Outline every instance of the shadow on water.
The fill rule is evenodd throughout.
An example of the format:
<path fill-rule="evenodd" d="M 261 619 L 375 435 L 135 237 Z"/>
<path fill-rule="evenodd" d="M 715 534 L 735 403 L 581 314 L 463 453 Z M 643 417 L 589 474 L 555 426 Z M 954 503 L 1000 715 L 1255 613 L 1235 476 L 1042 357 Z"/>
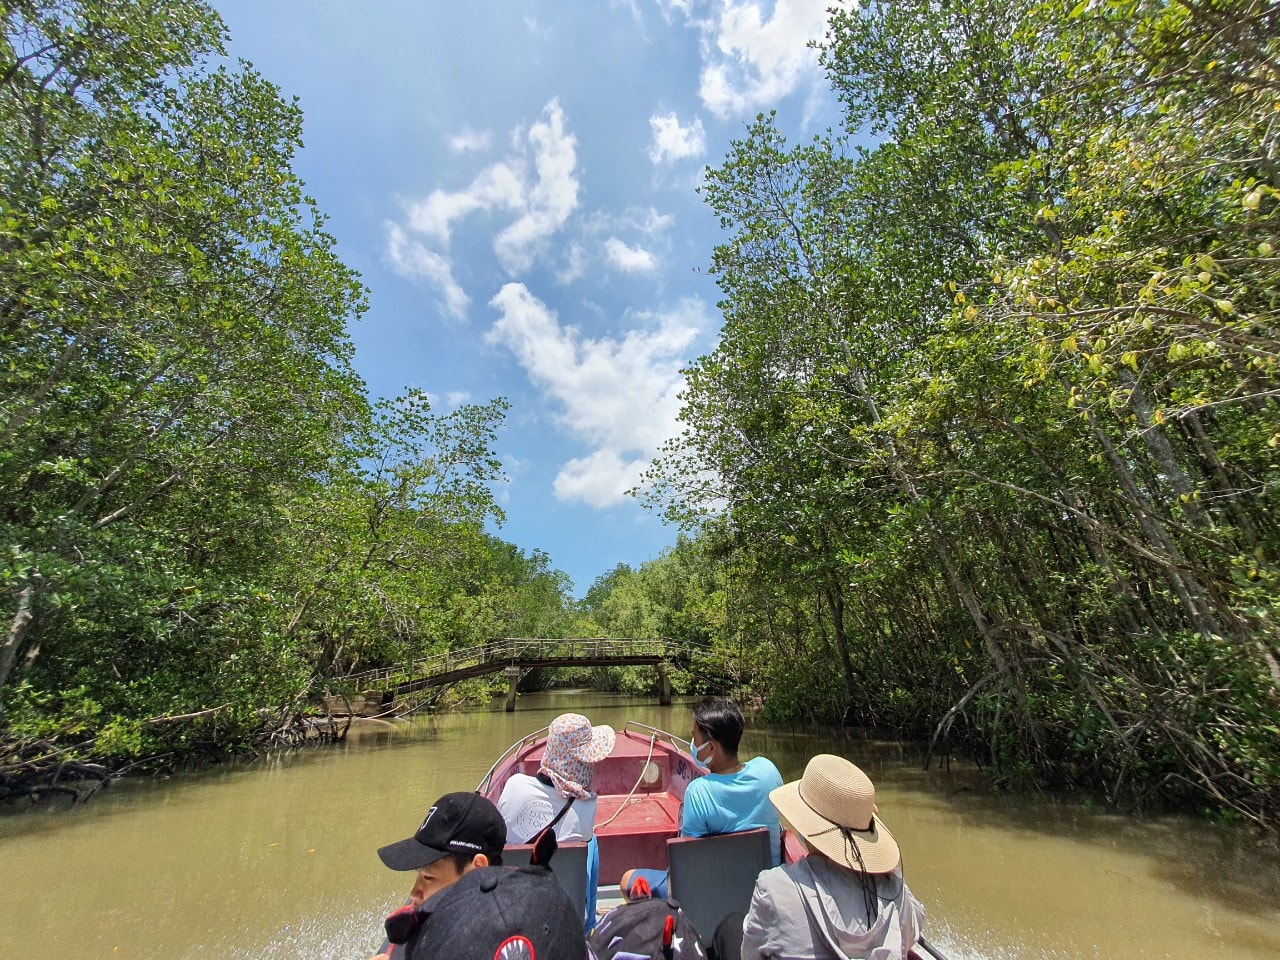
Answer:
<path fill-rule="evenodd" d="M 35 835 L 60 831 L 69 823 L 87 817 L 105 825 L 115 818 L 133 816 L 139 803 L 167 806 L 198 803 L 203 794 L 221 792 L 238 784 L 269 777 L 291 769 L 343 765 L 352 758 L 368 754 L 378 754 L 387 767 L 395 766 L 397 755 L 410 758 L 444 738 L 466 737 L 470 731 L 491 727 L 497 718 L 505 717 L 514 730 L 510 742 L 549 723 L 570 701 L 573 709 L 585 712 L 617 708 L 619 697 L 588 690 L 567 690 L 521 697 L 521 710 L 515 714 L 502 713 L 503 698 L 462 710 L 433 713 L 422 712 L 402 721 L 354 721 L 344 742 L 275 751 L 256 756 L 236 757 L 211 765 L 153 775 L 139 774 L 111 782 L 82 804 L 60 797 L 34 804 L 26 802 L 0 806 L 0 841 L 8 834 Z M 457 783 L 453 789 L 473 789 L 474 783 Z"/>
<path fill-rule="evenodd" d="M 504 748 L 567 710 L 618 726 L 633 718 L 687 736 L 693 697 L 663 709 L 651 701 L 599 693 L 559 691 L 522 696 L 514 715 L 496 707 L 415 717 L 411 722 L 354 726 L 347 742 L 171 776 L 118 783 L 83 807 L 57 805 L 0 814 L 0 860 L 21 883 L 12 886 L 0 926 L 0 957 L 39 942 L 52 951 L 107 956 L 225 958 L 307 956 L 322 960 L 364 957 L 384 912 L 403 900 L 403 878 L 386 870 L 376 858 L 376 847 L 411 833 L 430 801 L 445 791 L 472 789 Z M 1280 857 L 1246 830 L 1178 817 L 1131 819 L 1068 797 L 993 794 L 982 770 L 953 760 L 949 769 L 923 770 L 921 745 L 877 740 L 846 729 L 766 728 L 751 722 L 743 743 L 744 756 L 768 755 L 788 780 L 799 777 L 809 756 L 834 752 L 858 762 L 876 781 L 882 813 L 902 848 L 909 884 L 930 910 L 926 928 L 954 960 L 1056 957 L 1178 958 L 1216 955 L 1241 960 L 1280 960 Z M 67 864 L 74 863 L 80 924 L 66 924 Z"/>
<path fill-rule="evenodd" d="M 36 835 L 61 831 L 67 824 L 87 817 L 106 826 L 114 819 L 133 817 L 138 804 L 168 806 L 200 803 L 202 795 L 223 791 L 238 783 L 254 781 L 296 767 L 342 764 L 351 755 L 373 752 L 413 751 L 440 738 L 438 729 L 430 721 L 395 725 L 354 723 L 345 742 L 282 750 L 249 757 L 236 757 L 211 765 L 150 775 L 140 774 L 110 782 L 85 801 L 76 803 L 61 797 L 34 804 L 25 802 L 0 806 L 0 841 L 8 834 Z"/>
<path fill-rule="evenodd" d="M 934 820 L 947 820 L 959 833 L 985 831 L 997 823 L 1004 842 L 1020 834 L 1035 841 L 1051 841 L 1079 849 L 1086 858 L 1094 851 L 1106 851 L 1106 858 L 1099 857 L 1098 875 L 1105 882 L 1134 884 L 1140 877 L 1102 864 L 1127 862 L 1145 874 L 1141 881 L 1171 885 L 1210 910 L 1280 915 L 1280 851 L 1275 838 L 1243 825 L 1217 823 L 1184 815 L 1137 816 L 1115 812 L 1080 794 L 1014 794 L 994 790 L 986 773 L 972 764 L 950 758 L 944 765 L 924 769 L 925 744 L 878 740 L 855 731 L 817 728 L 794 730 L 756 728 L 749 735 L 754 752 L 791 759 L 778 764 L 785 780 L 801 776 L 807 757 L 819 752 L 837 752 L 859 764 L 877 785 L 882 797 L 890 797 L 896 811 L 909 803 L 934 809 Z M 1256 933 L 1241 931 L 1233 943 L 1265 954 L 1280 950 L 1280 929 Z"/>

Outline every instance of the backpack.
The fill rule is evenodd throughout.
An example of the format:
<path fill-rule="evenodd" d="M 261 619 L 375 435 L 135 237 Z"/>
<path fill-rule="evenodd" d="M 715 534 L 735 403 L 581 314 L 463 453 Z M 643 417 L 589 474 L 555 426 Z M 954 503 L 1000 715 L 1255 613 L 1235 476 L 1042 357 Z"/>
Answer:
<path fill-rule="evenodd" d="M 598 960 L 706 960 L 707 953 L 697 932 L 675 900 L 641 899 L 620 904 L 603 917 L 587 940 Z"/>

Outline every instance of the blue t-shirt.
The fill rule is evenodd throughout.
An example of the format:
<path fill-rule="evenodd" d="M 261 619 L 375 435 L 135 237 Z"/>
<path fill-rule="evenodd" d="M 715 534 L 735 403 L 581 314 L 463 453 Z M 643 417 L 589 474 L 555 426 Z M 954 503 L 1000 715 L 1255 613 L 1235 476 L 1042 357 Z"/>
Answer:
<path fill-rule="evenodd" d="M 692 781 L 686 789 L 681 816 L 681 835 L 692 837 L 716 835 L 767 826 L 770 833 L 773 865 L 780 863 L 779 835 L 780 831 L 778 814 L 769 799 L 769 792 L 783 784 L 780 773 L 771 761 L 763 757 L 756 757 L 747 761 L 741 770 L 731 774 L 708 773 Z"/>

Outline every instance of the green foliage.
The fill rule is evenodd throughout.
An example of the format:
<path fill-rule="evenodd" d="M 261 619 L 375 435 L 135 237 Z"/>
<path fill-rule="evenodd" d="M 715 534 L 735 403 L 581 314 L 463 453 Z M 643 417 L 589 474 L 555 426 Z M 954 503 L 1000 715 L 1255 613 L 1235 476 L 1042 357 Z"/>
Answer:
<path fill-rule="evenodd" d="M 365 310 L 365 292 L 356 274 L 339 261 L 322 216 L 291 169 L 303 122 L 299 108 L 247 65 L 215 67 L 226 31 L 209 4 L 192 0 L 150 4 L 124 0 L 24 0 L 4 5 L 0 35 L 0 537 L 0 597 L 5 613 L 0 652 L 0 738 L 13 743 L 58 742 L 82 756 L 121 757 L 227 748 L 304 708 L 322 688 L 353 672 L 508 633 L 562 630 L 571 615 L 565 576 L 483 531 L 503 519 L 492 489 L 503 478 L 493 447 L 507 407 L 501 399 L 436 415 L 420 391 L 371 405 L 353 368 L 347 326 Z"/>
<path fill-rule="evenodd" d="M 1117 801 L 1209 803 L 1262 823 L 1274 823 L 1279 748 L 1270 722 L 1280 701 L 1276 501 L 1280 468 L 1276 135 L 1280 11 L 1263 2 L 1004 4 L 975 0 L 943 6 L 914 0 L 836 8 L 820 53 L 846 112 L 847 132 L 792 146 L 764 115 L 707 178 L 705 196 L 731 234 L 712 259 L 725 296 L 722 341 L 689 372 L 683 433 L 650 476 L 652 496 L 731 572 L 710 646 L 725 646 L 736 630 L 775 719 L 842 719 L 961 741 L 1009 782 L 1096 783 Z M 869 132 L 880 138 L 867 148 L 850 138 Z"/>

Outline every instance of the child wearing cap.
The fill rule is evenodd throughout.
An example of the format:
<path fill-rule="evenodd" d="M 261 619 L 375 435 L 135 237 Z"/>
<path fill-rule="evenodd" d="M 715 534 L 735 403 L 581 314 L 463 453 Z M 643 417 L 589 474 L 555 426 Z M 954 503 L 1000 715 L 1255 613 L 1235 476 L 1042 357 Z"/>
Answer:
<path fill-rule="evenodd" d="M 476 869 L 501 865 L 506 838 L 506 824 L 495 806 L 486 798 L 474 793 L 458 792 L 443 795 L 430 808 L 414 836 L 380 848 L 378 854 L 383 863 L 392 870 L 417 872 L 408 903 L 388 919 L 389 932 L 399 919 L 406 923 L 412 922 L 412 912 L 426 900 L 454 884 L 464 875 Z M 372 960 L 385 960 L 394 953 L 389 943 Z M 395 948 L 397 960 L 404 952 Z"/>

